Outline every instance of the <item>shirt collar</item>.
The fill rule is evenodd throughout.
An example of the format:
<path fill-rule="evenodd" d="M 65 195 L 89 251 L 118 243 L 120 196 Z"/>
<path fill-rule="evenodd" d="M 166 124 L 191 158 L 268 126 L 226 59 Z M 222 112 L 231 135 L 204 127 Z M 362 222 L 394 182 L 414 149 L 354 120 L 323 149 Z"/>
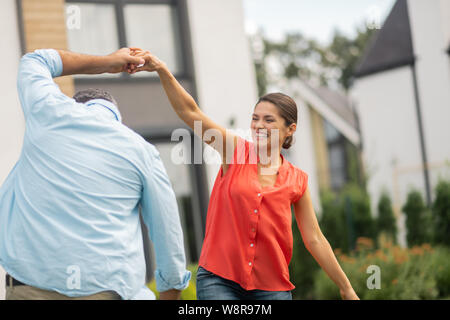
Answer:
<path fill-rule="evenodd" d="M 94 105 L 103 107 L 107 109 L 113 114 L 115 119 L 120 122 L 122 122 L 122 118 L 120 113 L 116 105 L 113 103 L 104 99 L 92 99 L 94 100 L 90 100 L 85 103 L 86 106 L 89 107 Z"/>

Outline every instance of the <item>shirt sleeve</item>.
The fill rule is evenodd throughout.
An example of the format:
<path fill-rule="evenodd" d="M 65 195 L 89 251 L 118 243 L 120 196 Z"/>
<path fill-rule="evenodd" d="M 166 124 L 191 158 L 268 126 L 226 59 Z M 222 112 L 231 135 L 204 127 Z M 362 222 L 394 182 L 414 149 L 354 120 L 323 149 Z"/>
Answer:
<path fill-rule="evenodd" d="M 41 49 L 25 55 L 21 58 L 19 66 L 17 85 L 19 97 L 26 121 L 32 116 L 48 110 L 54 105 L 66 102 L 72 102 L 73 100 L 62 93 L 57 85 L 52 79 L 61 75 L 63 70 L 63 65 L 62 60 L 58 52 L 53 49 Z"/>
<path fill-rule="evenodd" d="M 158 152 L 155 147 L 149 146 L 150 158 L 150 174 L 146 177 L 144 177 L 143 192 L 141 203 L 143 219 L 149 231 L 149 235 L 154 245 L 156 260 L 156 268 L 155 275 L 157 290 L 161 292 L 171 289 L 184 290 L 189 284 L 191 273 L 186 268 L 186 261 L 184 249 L 183 236 L 175 195 L 168 177 Z"/>
<path fill-rule="evenodd" d="M 303 195 L 305 192 L 308 185 L 308 175 L 303 171 L 299 169 L 298 170 L 299 174 L 298 177 L 298 181 L 297 188 L 295 188 L 296 192 L 295 199 L 294 197 L 293 203 L 297 202 Z"/>

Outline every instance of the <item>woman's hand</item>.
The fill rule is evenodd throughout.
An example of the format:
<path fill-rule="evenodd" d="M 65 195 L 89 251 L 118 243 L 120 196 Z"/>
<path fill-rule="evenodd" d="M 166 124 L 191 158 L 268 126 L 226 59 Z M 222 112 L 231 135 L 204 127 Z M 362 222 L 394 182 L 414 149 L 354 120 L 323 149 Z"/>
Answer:
<path fill-rule="evenodd" d="M 135 67 L 132 64 L 127 70 L 128 73 L 133 74 L 137 72 L 144 71 L 152 72 L 156 71 L 157 72 L 166 67 L 165 63 L 160 60 L 154 55 L 149 51 L 140 49 L 141 48 L 130 48 L 130 53 L 131 55 L 137 57 L 142 58 L 146 61 L 143 65 L 139 65 Z"/>
<path fill-rule="evenodd" d="M 133 50 L 129 48 L 122 48 L 113 53 L 110 54 L 104 57 L 107 59 L 108 63 L 106 72 L 111 73 L 128 72 L 128 70 L 134 70 L 140 65 L 144 65 L 145 61 L 143 57 L 135 55 Z"/>
<path fill-rule="evenodd" d="M 358 296 L 356 294 L 353 288 L 349 287 L 351 288 L 349 288 L 345 290 L 340 289 L 340 294 L 342 299 L 345 300 L 360 300 Z"/>

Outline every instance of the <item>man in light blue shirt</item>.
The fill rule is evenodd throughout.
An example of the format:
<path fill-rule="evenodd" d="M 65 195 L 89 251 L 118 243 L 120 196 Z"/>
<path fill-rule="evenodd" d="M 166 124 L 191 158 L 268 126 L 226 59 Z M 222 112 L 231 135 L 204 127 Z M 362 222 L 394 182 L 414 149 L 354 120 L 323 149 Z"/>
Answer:
<path fill-rule="evenodd" d="M 14 298 L 20 288 L 28 287 L 66 297 L 87 297 L 104 292 L 113 292 L 118 298 L 131 299 L 145 296 L 145 263 L 139 213 L 139 207 L 155 248 L 156 264 L 155 279 L 162 298 L 178 298 L 180 291 L 188 286 L 190 273 L 186 268 L 182 231 L 175 196 L 158 152 L 155 147 L 121 123 L 121 117 L 118 109 L 111 99 L 91 99 L 85 103 L 80 103 L 64 95 L 53 81 L 54 77 L 73 74 L 117 73 L 137 66 L 143 59 L 130 56 L 130 49 L 125 48 L 107 56 L 92 56 L 51 49 L 34 51 L 21 58 L 18 76 L 18 92 L 26 123 L 22 152 L 18 161 L 0 189 L 0 263 L 7 272 L 7 297 Z"/>

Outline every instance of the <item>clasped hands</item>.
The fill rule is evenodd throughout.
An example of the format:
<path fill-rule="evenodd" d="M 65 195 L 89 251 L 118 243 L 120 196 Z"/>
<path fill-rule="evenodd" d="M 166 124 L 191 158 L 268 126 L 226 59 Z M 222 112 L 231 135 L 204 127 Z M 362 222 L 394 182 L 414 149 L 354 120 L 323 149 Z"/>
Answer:
<path fill-rule="evenodd" d="M 155 56 L 148 51 L 138 48 L 131 47 L 133 48 L 123 48 L 105 57 L 110 59 L 110 65 L 109 72 L 112 73 L 126 72 L 132 74 L 142 71 L 147 71 L 149 72 L 158 71 L 166 66 L 166 65 Z"/>

